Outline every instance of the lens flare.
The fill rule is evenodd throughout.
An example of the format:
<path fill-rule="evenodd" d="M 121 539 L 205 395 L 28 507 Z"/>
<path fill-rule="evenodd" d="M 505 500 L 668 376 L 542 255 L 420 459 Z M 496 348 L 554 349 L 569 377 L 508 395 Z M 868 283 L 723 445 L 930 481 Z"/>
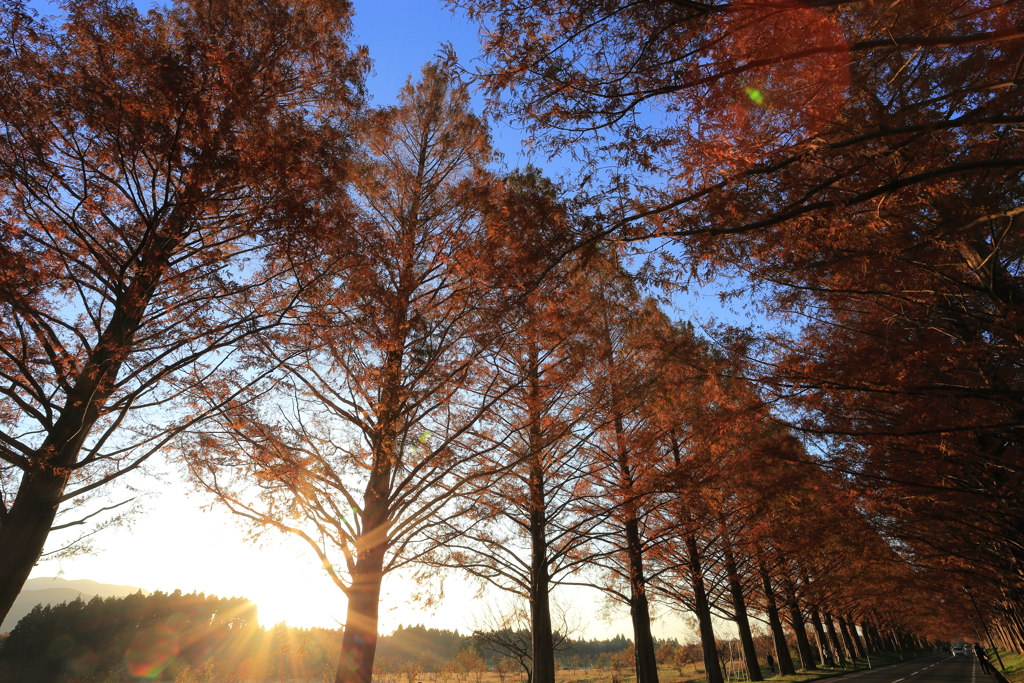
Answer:
<path fill-rule="evenodd" d="M 133 676 L 150 679 L 156 678 L 173 660 L 179 651 L 178 639 L 165 625 L 145 630 L 138 634 L 125 655 L 125 665 Z"/>
<path fill-rule="evenodd" d="M 796 139 L 812 136 L 833 119 L 846 100 L 849 83 L 849 52 L 843 30 L 830 15 L 794 2 L 781 2 L 766 6 L 758 4 L 738 5 L 736 11 L 727 17 L 727 39 L 723 42 L 724 60 L 738 70 L 738 77 L 749 102 L 758 107 L 751 114 L 760 118 L 755 127 L 785 125 Z"/>
<path fill-rule="evenodd" d="M 816 9 L 788 0 L 766 3 L 741 0 L 729 4 L 730 10 L 714 18 L 716 34 L 722 38 L 709 45 L 702 58 L 706 65 L 705 86 L 680 91 L 678 97 L 691 100 L 684 106 L 697 113 L 691 128 L 694 137 L 687 140 L 685 154 L 697 154 L 718 173 L 737 172 L 826 133 L 838 119 L 847 101 L 850 82 L 850 54 L 846 38 L 835 12 Z"/>
<path fill-rule="evenodd" d="M 185 629 L 188 625 L 188 616 L 180 612 L 178 612 L 173 614 L 165 620 L 164 625 L 170 632 L 177 632 Z"/>

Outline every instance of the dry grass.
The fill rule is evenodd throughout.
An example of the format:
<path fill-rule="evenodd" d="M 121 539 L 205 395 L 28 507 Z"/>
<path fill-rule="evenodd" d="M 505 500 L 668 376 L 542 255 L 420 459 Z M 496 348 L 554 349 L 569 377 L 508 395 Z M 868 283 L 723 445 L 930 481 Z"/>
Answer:
<path fill-rule="evenodd" d="M 858 660 L 856 669 L 851 667 L 828 669 L 824 668 L 814 671 L 800 670 L 796 675 L 790 676 L 773 675 L 768 669 L 762 669 L 762 674 L 768 683 L 804 683 L 839 676 L 866 668 L 865 660 Z M 556 676 L 557 683 L 614 683 L 614 672 L 608 668 L 579 669 L 575 670 L 564 668 L 557 671 Z M 688 665 L 681 673 L 674 668 L 663 666 L 659 668 L 659 683 L 704 683 L 706 679 L 701 665 Z M 484 673 L 478 682 L 474 676 L 467 683 L 526 683 L 525 676 L 506 675 L 503 679 L 493 672 Z M 1011 674 L 1007 675 L 1011 683 L 1024 683 L 1024 657 L 1011 654 L 1009 659 L 1017 663 Z M 876 668 L 901 661 L 901 655 L 894 654 L 872 656 L 872 665 Z M 635 683 L 635 675 L 630 671 L 623 670 L 619 675 L 619 683 Z M 930 651 L 916 654 L 903 654 L 902 659 L 908 660 L 931 655 Z M 441 683 L 428 674 L 420 679 L 422 683 Z M 741 683 L 746 677 L 738 678 L 734 675 L 731 679 L 732 683 Z M 1009 671 L 1011 666 L 1004 652 L 1004 660 Z M 454 679 L 447 683 L 457 683 Z"/>
<path fill-rule="evenodd" d="M 804 683 L 839 676 L 866 668 L 866 662 L 858 659 L 856 668 L 822 668 L 815 671 L 800 670 L 796 675 L 788 676 L 774 675 L 766 667 L 761 670 L 766 681 L 773 683 Z M 613 675 L 611 669 L 571 670 L 564 669 L 557 672 L 557 683 L 613 683 Z M 695 665 L 686 667 L 682 673 L 673 668 L 659 666 L 659 683 L 702 683 L 706 680 L 702 666 Z M 872 666 L 876 668 L 901 661 L 901 657 L 898 653 L 872 656 Z M 1024 683 L 1024 657 L 1016 656 L 1020 663 L 1016 670 L 1018 678 L 1008 677 L 1012 683 Z M 621 683 L 635 683 L 635 676 L 631 673 L 622 672 Z M 930 651 L 916 654 L 903 654 L 902 658 L 908 660 L 931 655 Z M 740 679 L 734 675 L 731 680 L 735 683 L 747 680 L 744 674 Z M 525 683 L 525 679 L 521 681 L 506 681 L 503 683 Z M 495 678 L 485 683 L 501 683 Z"/>
<path fill-rule="evenodd" d="M 556 675 L 556 683 L 614 683 L 614 672 L 610 669 L 560 669 Z M 762 672 L 766 680 L 775 683 L 802 683 L 852 672 L 853 668 L 845 669 L 837 669 L 801 672 L 793 676 L 782 676 L 774 675 L 765 668 Z M 681 674 L 676 668 L 659 667 L 659 683 L 702 683 L 706 680 L 703 668 L 698 666 L 687 666 Z M 503 682 L 493 671 L 484 675 L 480 683 L 525 683 L 525 677 L 507 677 Z M 622 671 L 620 675 L 620 683 L 635 683 L 635 675 L 631 672 Z M 734 674 L 731 680 L 735 683 L 745 680 L 745 676 L 741 679 Z"/>

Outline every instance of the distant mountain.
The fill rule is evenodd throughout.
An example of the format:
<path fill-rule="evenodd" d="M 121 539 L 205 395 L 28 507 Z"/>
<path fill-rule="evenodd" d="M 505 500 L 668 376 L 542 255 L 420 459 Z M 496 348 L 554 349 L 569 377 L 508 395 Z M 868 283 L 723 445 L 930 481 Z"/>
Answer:
<path fill-rule="evenodd" d="M 97 595 L 101 597 L 124 597 L 141 591 L 146 596 L 151 592 L 134 586 L 104 584 L 90 580 L 69 580 L 58 577 L 42 577 L 27 580 L 12 608 L 0 627 L 0 633 L 11 631 L 20 619 L 26 615 L 38 604 L 47 604 L 54 605 L 75 600 L 78 596 L 85 602 Z"/>

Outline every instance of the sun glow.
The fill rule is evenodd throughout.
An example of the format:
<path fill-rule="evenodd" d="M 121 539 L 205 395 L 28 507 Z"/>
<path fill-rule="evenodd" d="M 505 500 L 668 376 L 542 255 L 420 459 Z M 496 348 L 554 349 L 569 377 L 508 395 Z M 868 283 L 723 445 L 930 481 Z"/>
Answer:
<path fill-rule="evenodd" d="M 140 517 L 132 527 L 105 531 L 97 554 L 40 563 L 33 577 L 60 575 L 70 579 L 86 578 L 106 583 L 138 586 L 149 591 L 201 592 L 222 597 L 244 597 L 257 605 L 259 625 L 269 629 L 282 621 L 293 627 L 338 629 L 345 623 L 347 602 L 341 589 L 329 578 L 304 540 L 269 531 L 254 542 L 245 540 L 247 529 L 237 518 L 221 507 L 202 508 L 210 499 L 181 492 L 185 485 L 170 486 L 147 501 L 148 514 Z M 411 598 L 422 589 L 403 575 L 387 575 L 382 587 L 379 633 L 390 634 L 400 625 L 424 624 L 434 628 L 471 632 L 488 609 L 502 600 L 501 596 L 479 595 L 476 586 L 453 571 L 443 578 L 443 595 L 429 608 Z M 600 596 L 588 594 L 569 601 L 579 606 L 586 637 L 608 637 L 629 630 L 628 615 L 607 624 L 596 616 Z M 129 664 L 134 670 L 152 672 L 160 668 L 161 647 L 173 649 L 173 642 L 155 637 L 151 647 L 138 648 Z M 680 630 L 673 621 L 666 632 L 676 636 Z M 58 548 L 61 541 L 55 534 L 52 543 Z"/>

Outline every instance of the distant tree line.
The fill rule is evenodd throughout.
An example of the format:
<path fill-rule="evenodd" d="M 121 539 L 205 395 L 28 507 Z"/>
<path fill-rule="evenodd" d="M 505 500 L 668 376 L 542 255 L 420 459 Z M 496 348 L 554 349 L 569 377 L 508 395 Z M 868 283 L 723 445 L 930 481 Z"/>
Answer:
<path fill-rule="evenodd" d="M 54 606 L 38 605 L 20 621 L 0 645 L 0 679 L 5 681 L 116 680 L 143 677 L 171 679 L 187 667 L 202 669 L 215 652 L 218 670 L 235 669 L 249 658 L 255 635 L 259 633 L 256 606 L 245 598 L 220 598 L 201 594 L 163 593 L 158 591 L 149 595 L 138 593 L 126 597 L 92 598 L 88 603 L 79 599 Z"/>
<path fill-rule="evenodd" d="M 37 605 L 0 643 L 0 683 L 106 683 L 142 679 L 198 683 L 209 681 L 270 681 L 304 678 L 330 680 L 342 642 L 342 629 L 298 628 L 281 624 L 266 628 L 258 625 L 256 606 L 245 598 L 220 598 L 203 594 L 157 593 L 146 596 L 139 593 L 125 597 L 82 599 L 56 605 Z M 488 649 L 478 636 L 418 625 L 398 628 L 393 634 L 381 637 L 378 652 L 378 673 L 383 677 L 405 675 L 412 671 L 431 674 L 475 667 L 494 670 L 504 656 Z M 608 654 L 622 652 L 632 645 L 628 639 L 618 636 L 605 640 L 569 640 L 559 656 L 564 667 L 594 667 Z"/>

